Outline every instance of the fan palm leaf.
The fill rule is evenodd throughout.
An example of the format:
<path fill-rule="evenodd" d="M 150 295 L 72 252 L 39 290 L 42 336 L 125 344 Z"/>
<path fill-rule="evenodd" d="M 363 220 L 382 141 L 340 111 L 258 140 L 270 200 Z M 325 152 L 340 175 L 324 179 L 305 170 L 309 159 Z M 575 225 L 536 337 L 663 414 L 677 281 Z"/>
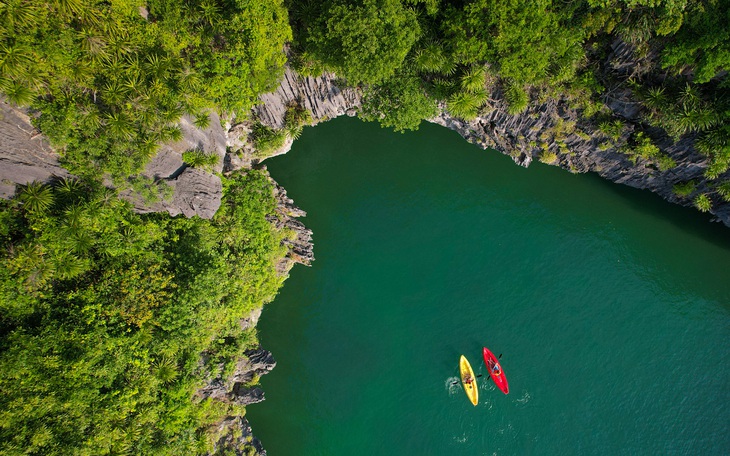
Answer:
<path fill-rule="evenodd" d="M 0 45 L 0 74 L 13 77 L 23 76 L 28 70 L 28 66 L 33 62 L 33 55 L 31 50 L 26 46 L 19 44 L 8 45 L 4 43 Z"/>
<path fill-rule="evenodd" d="M 20 194 L 20 199 L 26 209 L 32 212 L 41 212 L 46 210 L 53 204 L 54 196 L 50 188 L 46 185 L 37 181 L 33 181 L 24 187 Z"/>
<path fill-rule="evenodd" d="M 34 92 L 26 86 L 20 83 L 15 81 L 11 81 L 8 87 L 4 91 L 5 95 L 10 102 L 16 105 L 21 106 L 26 106 L 30 104 L 33 100 Z"/>
<path fill-rule="evenodd" d="M 451 114 L 466 120 L 474 120 L 477 116 L 479 107 L 484 103 L 484 98 L 478 94 L 461 91 L 452 95 L 447 102 L 447 108 Z"/>
<path fill-rule="evenodd" d="M 460 85 L 463 91 L 474 93 L 484 89 L 486 77 L 486 72 L 484 66 L 475 66 L 470 68 L 461 75 L 460 80 Z"/>

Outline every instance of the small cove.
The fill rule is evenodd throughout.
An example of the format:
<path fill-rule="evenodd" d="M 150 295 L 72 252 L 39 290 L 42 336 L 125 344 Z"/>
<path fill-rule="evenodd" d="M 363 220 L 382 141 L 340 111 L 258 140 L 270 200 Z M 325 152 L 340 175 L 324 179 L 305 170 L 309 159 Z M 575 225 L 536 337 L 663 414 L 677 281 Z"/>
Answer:
<path fill-rule="evenodd" d="M 270 455 L 515 454 L 726 454 L 730 449 L 727 427 L 730 422 L 730 354 L 726 347 L 730 334 L 730 237 L 726 228 L 691 209 L 674 206 L 649 193 L 608 183 L 594 175 L 574 175 L 539 163 L 522 170 L 498 152 L 480 150 L 449 130 L 425 123 L 419 131 L 400 135 L 354 119 L 340 118 L 306 130 L 289 154 L 266 161 L 272 176 L 308 215 L 303 221 L 314 233 L 316 260 L 311 268 L 295 267 L 277 299 L 265 308 L 259 326 L 261 344 L 274 353 L 278 366 L 261 381 L 267 401 L 247 407 L 248 419 Z M 501 354 L 511 391 L 506 397 L 482 377 L 479 406 L 473 408 L 459 387 L 448 385 L 456 377 L 459 354 L 466 354 L 478 373 L 483 373 L 482 344 Z"/>

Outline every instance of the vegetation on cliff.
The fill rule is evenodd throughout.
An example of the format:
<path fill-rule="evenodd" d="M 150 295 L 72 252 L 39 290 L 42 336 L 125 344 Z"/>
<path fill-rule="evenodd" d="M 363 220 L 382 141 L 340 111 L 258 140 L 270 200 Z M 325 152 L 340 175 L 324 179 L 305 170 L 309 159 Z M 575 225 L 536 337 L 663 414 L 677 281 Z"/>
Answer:
<path fill-rule="evenodd" d="M 717 200 L 729 201 L 730 135 L 730 0 L 585 0 L 569 2 L 546 0 L 259 0 L 47 0 L 0 0 L 0 91 L 11 102 L 29 108 L 35 124 L 59 152 L 66 167 L 80 179 L 25 186 L 16 200 L 0 203 L 0 389 L 0 451 L 9 454 L 196 454 L 210 450 L 208 427 L 227 414 L 243 412 L 221 402 L 196 400 L 195 392 L 209 377 L 229 372 L 232 360 L 255 341 L 255 334 L 240 329 L 239 318 L 272 298 L 282 282 L 274 267 L 285 254 L 280 242 L 287 234 L 274 230 L 268 220 L 275 205 L 267 178 L 255 171 L 225 180 L 224 202 L 213 220 L 174 218 L 161 214 L 139 216 L 100 183 L 100 176 L 111 177 L 117 185 L 129 185 L 161 143 L 180 138 L 179 118 L 186 113 L 204 128 L 209 109 L 245 116 L 260 94 L 274 87 L 286 61 L 285 46 L 291 45 L 292 62 L 303 75 L 331 69 L 349 84 L 363 87 L 362 117 L 398 130 L 413 129 L 443 106 L 454 116 L 471 120 L 485 111 L 493 93 L 500 93 L 510 114 L 520 114 L 533 102 L 564 99 L 610 141 L 628 135 L 625 123 L 605 106 L 610 92 L 625 87 L 640 105 L 634 129 L 622 150 L 632 162 L 644 161 L 665 172 L 677 165 L 661 148 L 689 137 L 708 162 L 703 176 L 712 191 L 698 194 L 698 181 L 678 182 L 673 192 L 707 212 Z M 618 75 L 604 64 L 608 48 L 619 38 L 659 65 Z M 251 138 L 262 151 L 284 143 L 284 134 L 257 124 Z M 286 118 L 292 136 L 310 120 L 294 108 Z M 184 158 L 190 166 L 211 167 L 213 158 L 190 151 Z M 539 160 L 555 164 L 558 152 L 545 149 Z M 549 137 L 577 129 L 561 121 Z"/>
<path fill-rule="evenodd" d="M 261 172 L 253 171 L 226 181 L 224 202 L 213 220 L 174 218 L 162 214 L 138 215 L 109 189 L 68 179 L 52 185 L 31 184 L 22 190 L 18 199 L 0 203 L 0 242 L 2 249 L 0 272 L 0 426 L 0 454 L 198 454 L 211 450 L 212 437 L 205 430 L 226 416 L 243 413 L 240 407 L 209 399 L 195 399 L 195 392 L 213 377 L 229 375 L 238 356 L 256 344 L 255 329 L 242 330 L 240 319 L 273 298 L 283 280 L 275 268 L 286 252 L 280 241 L 289 233 L 275 230 L 266 218 L 273 215 L 276 204 L 269 179 Z"/>
<path fill-rule="evenodd" d="M 107 173 L 121 183 L 130 175 L 136 173 L 155 152 L 159 143 L 180 138 L 177 122 L 183 114 L 190 114 L 201 122 L 207 121 L 207 109 L 245 113 L 262 93 L 275 86 L 286 62 L 282 47 L 291 37 L 286 9 L 277 1 L 217 1 L 139 0 L 99 1 L 65 0 L 41 2 L 30 0 L 3 0 L 0 4 L 0 89 L 11 102 L 32 107 L 36 112 L 36 124 L 61 153 L 64 165 L 78 176 Z"/>
<path fill-rule="evenodd" d="M 690 137 L 698 151 L 708 157 L 704 177 L 711 192 L 702 198 L 701 210 L 711 207 L 711 200 L 729 201 L 719 190 L 727 179 L 730 162 L 730 86 L 726 71 L 730 66 L 730 3 L 726 0 L 661 0 L 507 1 L 481 0 L 449 1 L 427 0 L 312 0 L 305 2 L 290 0 L 288 4 L 294 33 L 295 64 L 304 73 L 328 69 L 364 88 L 362 117 L 399 130 L 417 128 L 421 120 L 434 115 L 436 102 L 441 103 L 450 114 L 470 121 L 490 108 L 494 94 L 507 101 L 509 114 L 521 114 L 530 103 L 542 103 L 549 99 L 563 100 L 586 121 L 609 131 L 614 143 L 624 132 L 624 121 L 607 106 L 615 93 L 629 88 L 641 109 L 631 121 L 633 132 L 623 150 L 634 164 L 639 160 L 662 171 L 670 171 L 677 163 L 660 149 Z M 617 39 L 631 44 L 641 64 L 625 72 L 617 72 L 604 62 Z M 546 163 L 557 162 L 557 153 L 569 153 L 564 150 L 544 150 Z"/>

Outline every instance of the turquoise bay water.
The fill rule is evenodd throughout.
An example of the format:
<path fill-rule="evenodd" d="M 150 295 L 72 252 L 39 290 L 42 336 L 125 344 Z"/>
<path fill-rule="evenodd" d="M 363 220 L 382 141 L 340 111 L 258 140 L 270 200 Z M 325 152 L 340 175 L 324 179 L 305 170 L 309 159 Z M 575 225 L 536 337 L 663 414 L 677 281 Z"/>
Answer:
<path fill-rule="evenodd" d="M 288 155 L 267 161 L 271 174 L 309 215 L 302 221 L 314 231 L 316 261 L 311 268 L 296 266 L 277 299 L 265 308 L 259 326 L 261 344 L 274 353 L 278 366 L 261 380 L 267 400 L 246 409 L 255 432 L 271 456 L 314 455 L 730 454 L 730 279 L 730 230 L 689 209 L 673 206 L 651 194 L 605 182 L 595 175 L 574 175 L 539 163 L 523 170 L 495 151 L 482 151 L 445 128 L 424 124 L 418 132 L 400 135 L 354 119 L 338 119 L 307 130 Z M 480 403 L 473 407 L 456 381 L 459 355 L 465 354 L 478 373 L 486 373 L 480 352 L 483 344 L 499 355 L 510 385 L 510 395 L 504 395 L 485 377 L 479 378 Z"/>

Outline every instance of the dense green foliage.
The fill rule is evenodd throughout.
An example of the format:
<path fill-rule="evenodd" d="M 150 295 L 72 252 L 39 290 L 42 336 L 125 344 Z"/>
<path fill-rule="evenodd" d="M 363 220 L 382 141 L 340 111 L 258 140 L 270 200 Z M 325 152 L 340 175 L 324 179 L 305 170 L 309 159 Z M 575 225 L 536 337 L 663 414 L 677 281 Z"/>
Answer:
<path fill-rule="evenodd" d="M 412 75 L 405 75 L 393 78 L 380 85 L 372 87 L 365 91 L 363 98 L 364 104 L 360 117 L 366 120 L 379 121 L 384 127 L 392 127 L 397 131 L 402 131 L 406 129 L 416 129 L 423 119 L 432 117 L 437 114 L 437 106 L 435 101 L 426 96 L 422 81 Z"/>
<path fill-rule="evenodd" d="M 0 206 L 0 241 L 3 253 L 0 271 L 0 418 L 0 454 L 197 454 L 211 447 L 207 428 L 227 414 L 242 412 L 217 401 L 196 399 L 195 393 L 209 375 L 230 374 L 230 362 L 255 343 L 255 333 L 241 331 L 240 319 L 274 297 L 282 281 L 275 267 L 284 254 L 280 242 L 285 233 L 275 232 L 267 219 L 276 208 L 271 185 L 263 173 L 253 172 L 226 181 L 223 205 L 213 220 L 171 218 L 165 215 L 137 215 L 109 189 L 73 180 L 61 181 L 52 187 L 33 184 L 24 189 L 19 198 Z M 228 364 L 228 372 L 220 372 L 219 363 Z"/>
<path fill-rule="evenodd" d="M 726 96 L 727 87 L 719 94 L 717 84 L 708 85 L 717 73 L 729 67 L 730 5 L 727 0 L 588 0 L 569 2 L 552 0 L 524 1 L 469 0 L 454 2 L 403 0 L 300 1 L 290 0 L 288 4 L 294 31 L 295 64 L 307 71 L 330 68 L 353 84 L 366 83 L 363 112 L 366 119 L 379 119 L 384 125 L 399 130 L 416 128 L 420 120 L 434 114 L 426 97 L 443 103 L 452 114 L 467 119 L 475 118 L 483 108 L 495 83 L 501 85 L 510 114 L 522 113 L 530 101 L 530 92 L 541 97 L 566 98 L 590 117 L 604 109 L 597 98 L 604 89 L 596 77 L 597 61 L 617 35 L 641 49 L 650 44 L 661 51 L 661 61 L 664 67 L 685 72 L 694 71 L 693 90 L 704 93 L 703 102 L 682 106 L 683 114 L 652 117 L 672 136 L 707 130 L 710 126 L 727 125 L 727 110 L 718 100 Z M 718 135 L 713 135 L 713 166 L 709 177 L 718 176 L 727 169 L 725 157 L 714 159 Z M 636 80 L 639 87 L 651 87 L 655 82 Z M 665 81 L 677 85 L 683 78 Z M 710 120 L 707 114 L 711 111 L 717 114 Z"/>
<path fill-rule="evenodd" d="M 247 112 L 259 94 L 273 87 L 281 73 L 285 59 L 282 46 L 291 36 L 286 9 L 277 1 L 153 0 L 84 1 L 70 0 L 42 2 L 31 0 L 2 0 L 0 4 L 0 90 L 13 102 L 39 109 L 38 126 L 62 152 L 66 166 L 76 174 L 96 174 L 100 171 L 121 179 L 137 171 L 155 151 L 159 142 L 180 138 L 177 122 L 182 114 L 189 113 L 200 119 L 207 117 L 206 108 Z"/>
<path fill-rule="evenodd" d="M 401 131 L 415 128 L 442 106 L 454 116 L 472 120 L 489 109 L 495 95 L 506 102 L 509 115 L 523 113 L 534 100 L 563 99 L 596 125 L 608 146 L 626 142 L 622 150 L 633 163 L 668 171 L 677 164 L 656 145 L 691 136 L 709 164 L 704 172 L 709 185 L 692 181 L 676 184 L 673 192 L 706 212 L 719 200 L 730 201 L 730 83 L 725 72 L 730 66 L 730 0 L 458 0 L 0 0 L 0 91 L 9 102 L 31 108 L 33 121 L 60 153 L 65 166 L 82 179 L 26 185 L 15 200 L 0 203 L 0 390 L 0 452 L 10 454 L 197 454 L 210 449 L 209 427 L 226 414 L 243 412 L 220 402 L 201 400 L 194 394 L 208 376 L 229 374 L 234 359 L 255 342 L 255 333 L 240 330 L 239 318 L 272 298 L 282 282 L 274 267 L 286 252 L 267 218 L 275 211 L 270 185 L 262 173 L 252 172 L 225 180 L 223 205 L 212 221 L 137 214 L 97 181 L 100 175 L 112 177 L 116 185 L 130 186 L 147 200 L 170 196 L 169 186 L 137 174 L 161 142 L 180 139 L 179 118 L 188 113 L 200 129 L 209 126 L 209 110 L 245 117 L 259 94 L 274 87 L 286 61 L 285 46 L 291 44 L 292 63 L 305 75 L 329 69 L 364 92 L 361 117 Z M 663 74 L 638 70 L 623 79 L 612 76 L 604 63 L 617 36 L 635 46 L 637 52 L 657 52 Z M 311 113 L 295 105 L 288 107 L 283 131 L 254 123 L 252 139 L 260 155 L 267 155 L 311 123 Z M 540 135 L 541 162 L 556 163 L 567 150 L 566 137 L 580 132 L 574 123 L 559 119 Z M 609 89 L 627 85 L 641 103 L 640 119 L 618 119 L 602 104 Z M 191 150 L 182 156 L 188 165 L 212 169 L 219 158 Z"/>

